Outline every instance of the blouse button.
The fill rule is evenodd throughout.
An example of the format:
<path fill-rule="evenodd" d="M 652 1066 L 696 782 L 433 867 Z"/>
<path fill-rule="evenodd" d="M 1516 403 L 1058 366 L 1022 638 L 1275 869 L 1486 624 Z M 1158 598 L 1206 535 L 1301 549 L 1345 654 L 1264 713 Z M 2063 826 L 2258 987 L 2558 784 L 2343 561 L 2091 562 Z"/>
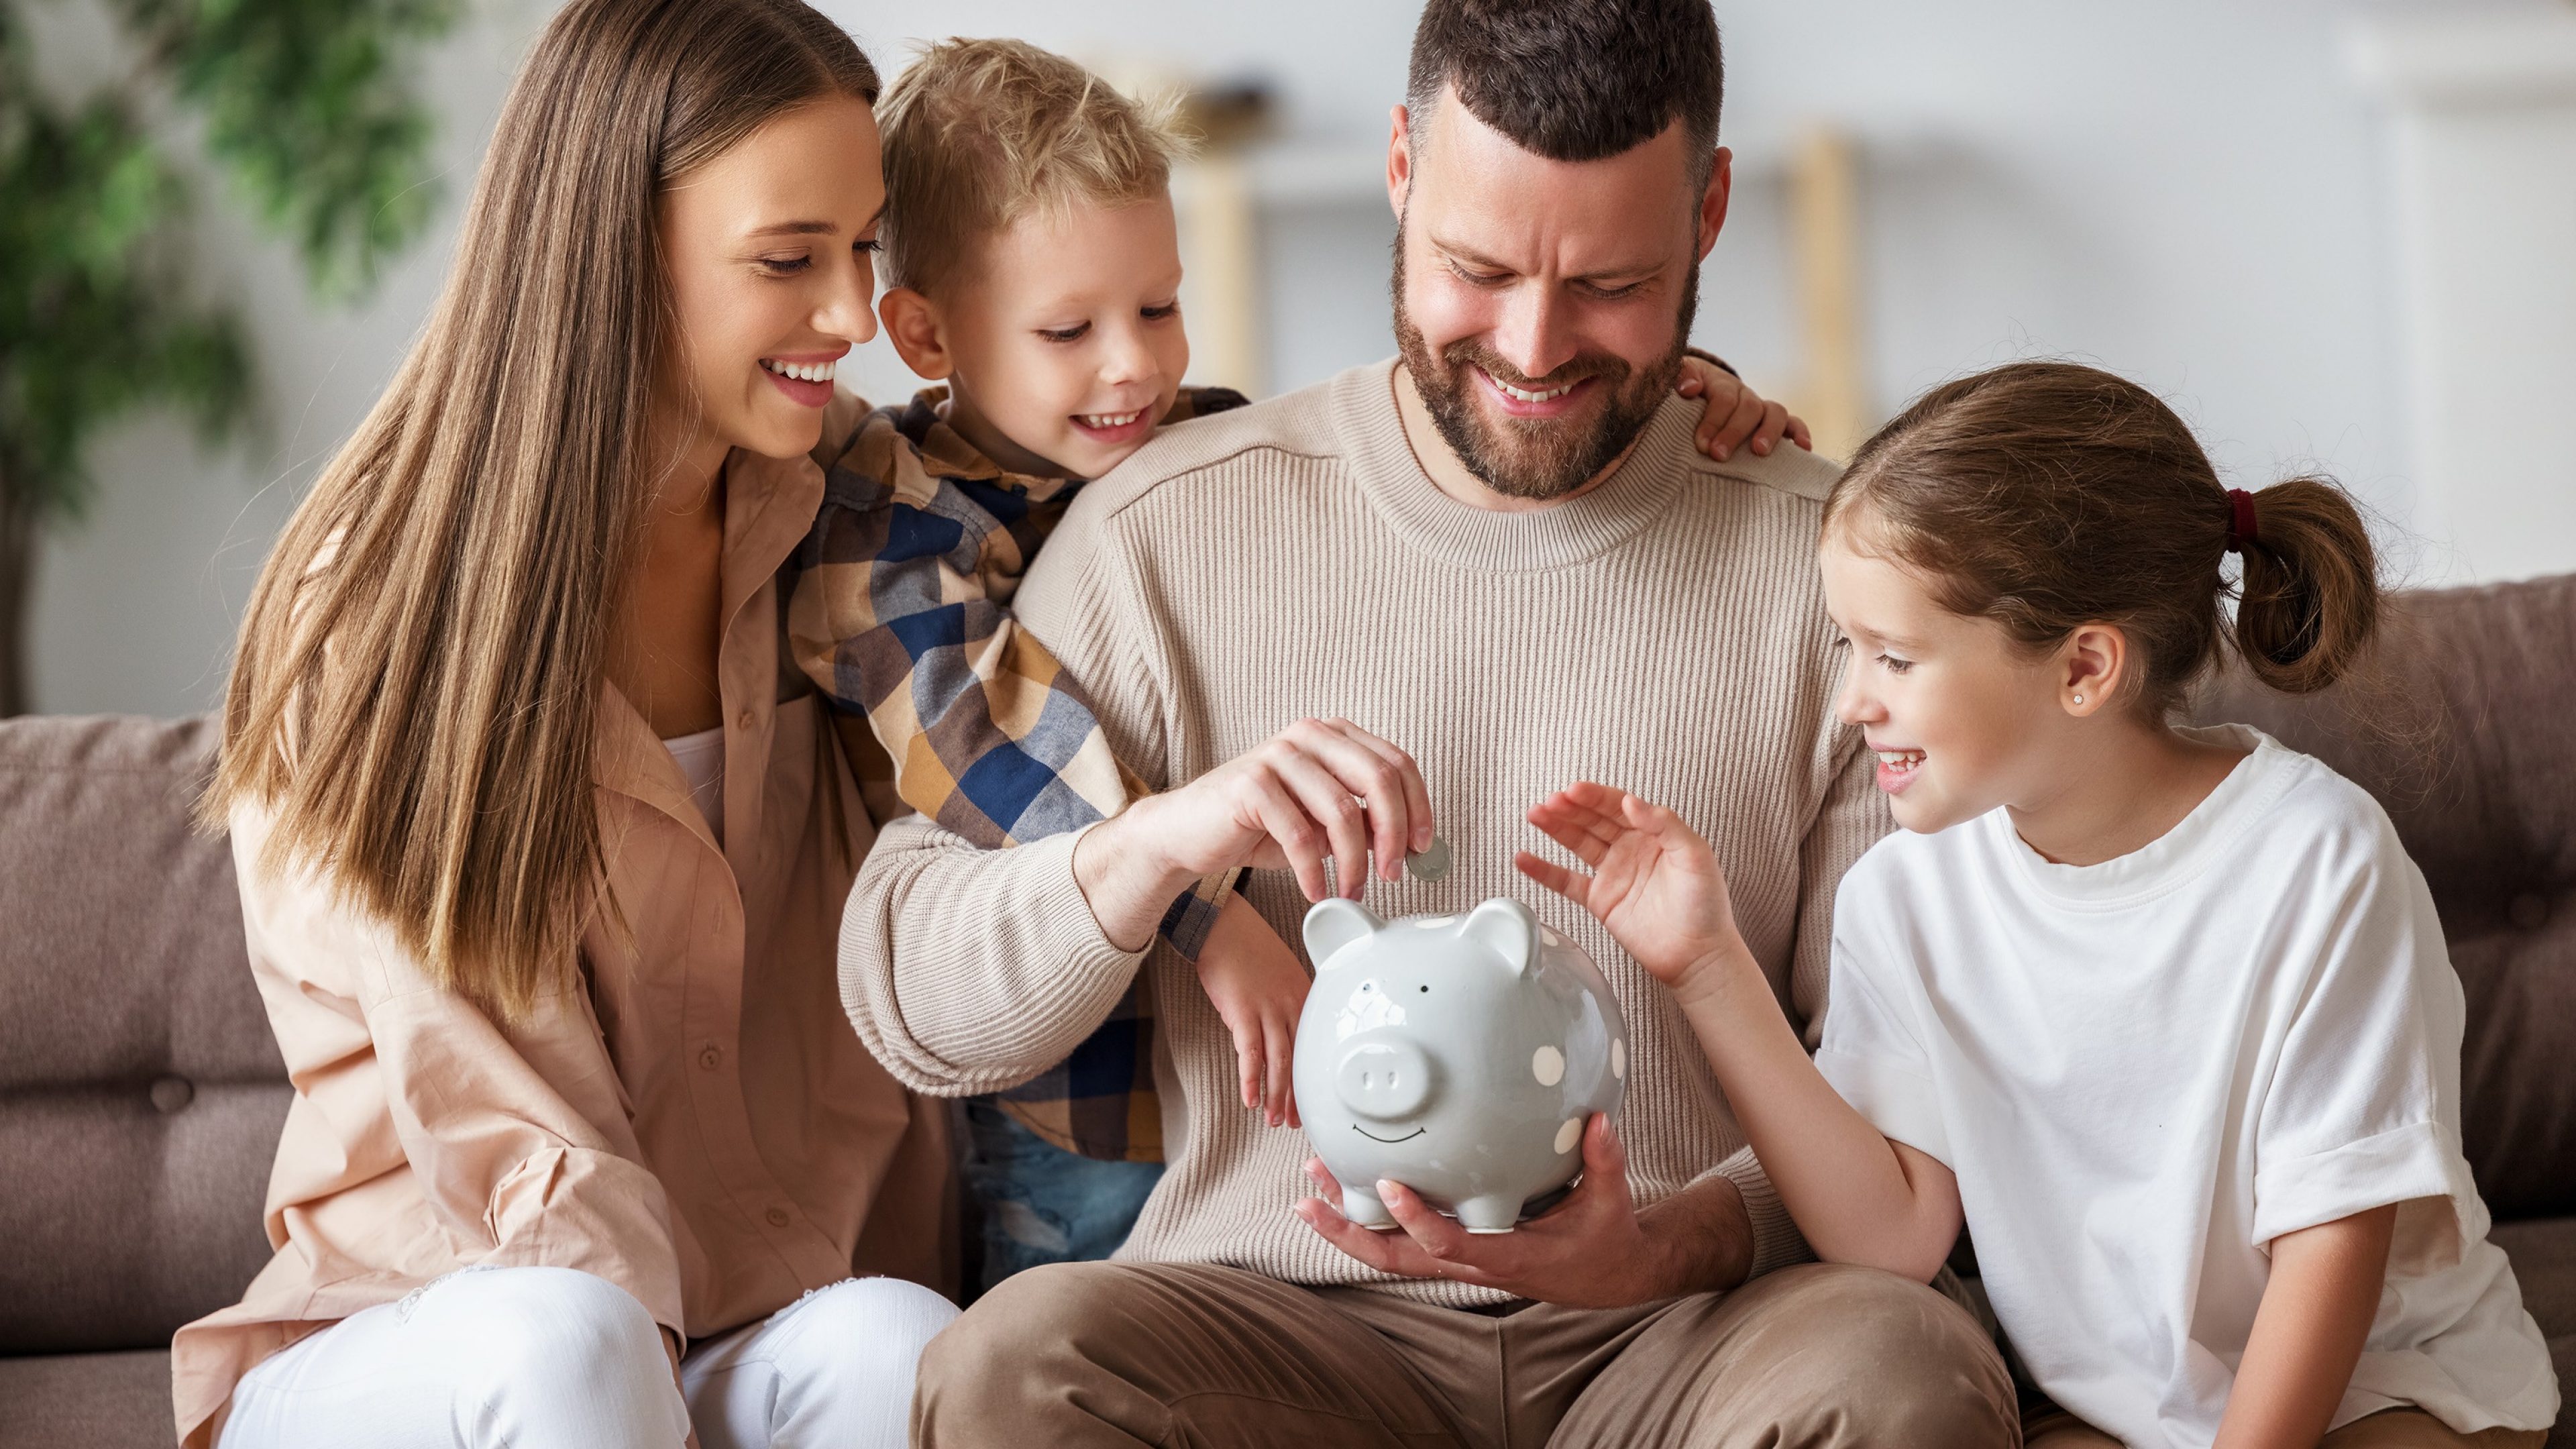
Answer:
<path fill-rule="evenodd" d="M 152 1082 L 149 1089 L 149 1097 L 156 1110 L 165 1115 L 174 1114 L 186 1108 L 193 1101 L 194 1087 L 190 1081 L 177 1075 L 165 1075 Z"/>
<path fill-rule="evenodd" d="M 779 1228 L 786 1228 L 790 1222 L 790 1214 L 782 1207 L 772 1206 L 766 1212 L 765 1216 L 770 1225 Z"/>
<path fill-rule="evenodd" d="M 719 1066 L 721 1059 L 721 1051 L 717 1046 L 709 1045 L 702 1049 L 697 1058 L 702 1069 L 713 1071 Z"/>

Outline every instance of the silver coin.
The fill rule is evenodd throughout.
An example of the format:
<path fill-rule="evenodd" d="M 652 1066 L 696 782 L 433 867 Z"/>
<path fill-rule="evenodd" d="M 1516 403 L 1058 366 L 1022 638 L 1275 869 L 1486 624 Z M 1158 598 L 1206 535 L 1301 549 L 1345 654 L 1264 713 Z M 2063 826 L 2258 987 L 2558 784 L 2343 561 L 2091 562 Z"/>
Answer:
<path fill-rule="evenodd" d="M 1452 867 L 1453 857 L 1451 846 L 1444 840 L 1436 836 L 1425 850 L 1408 854 L 1406 865 L 1407 872 L 1415 879 L 1426 882 L 1438 881 L 1447 875 Z"/>

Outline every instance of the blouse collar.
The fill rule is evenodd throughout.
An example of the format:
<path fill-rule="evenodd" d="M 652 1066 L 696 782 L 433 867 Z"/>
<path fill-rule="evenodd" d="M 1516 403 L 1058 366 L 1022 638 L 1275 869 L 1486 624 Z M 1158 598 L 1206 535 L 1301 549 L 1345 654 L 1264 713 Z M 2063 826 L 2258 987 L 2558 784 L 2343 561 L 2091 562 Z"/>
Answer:
<path fill-rule="evenodd" d="M 721 629 L 718 664 L 719 680 L 734 674 L 732 655 L 752 633 L 736 628 L 739 613 L 770 583 L 806 536 L 820 510 L 825 487 L 823 469 L 807 454 L 779 460 L 737 448 L 726 458 L 724 534 L 720 570 Z M 613 683 L 603 681 L 598 696 L 593 779 L 598 785 L 630 795 L 704 831 L 704 827 L 676 764 L 641 714 Z"/>

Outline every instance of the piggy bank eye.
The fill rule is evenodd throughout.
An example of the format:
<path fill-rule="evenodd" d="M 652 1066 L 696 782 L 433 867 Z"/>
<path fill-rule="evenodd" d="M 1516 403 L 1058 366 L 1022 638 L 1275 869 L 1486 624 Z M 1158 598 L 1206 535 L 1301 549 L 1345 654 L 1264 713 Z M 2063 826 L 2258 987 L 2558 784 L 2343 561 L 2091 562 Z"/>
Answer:
<path fill-rule="evenodd" d="M 1419 986 L 1418 990 L 1422 993 L 1427 994 L 1428 990 L 1427 984 Z"/>

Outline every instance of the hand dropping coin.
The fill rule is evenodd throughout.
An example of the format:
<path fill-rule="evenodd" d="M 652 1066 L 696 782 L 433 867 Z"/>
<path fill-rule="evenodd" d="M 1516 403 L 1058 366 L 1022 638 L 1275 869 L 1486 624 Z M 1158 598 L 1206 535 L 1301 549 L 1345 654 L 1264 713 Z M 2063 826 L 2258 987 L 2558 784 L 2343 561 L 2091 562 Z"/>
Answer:
<path fill-rule="evenodd" d="M 1449 874 L 1453 860 L 1452 849 L 1445 839 L 1435 836 L 1428 847 L 1422 851 L 1409 853 L 1406 860 L 1406 870 L 1416 881 L 1435 882 Z"/>

